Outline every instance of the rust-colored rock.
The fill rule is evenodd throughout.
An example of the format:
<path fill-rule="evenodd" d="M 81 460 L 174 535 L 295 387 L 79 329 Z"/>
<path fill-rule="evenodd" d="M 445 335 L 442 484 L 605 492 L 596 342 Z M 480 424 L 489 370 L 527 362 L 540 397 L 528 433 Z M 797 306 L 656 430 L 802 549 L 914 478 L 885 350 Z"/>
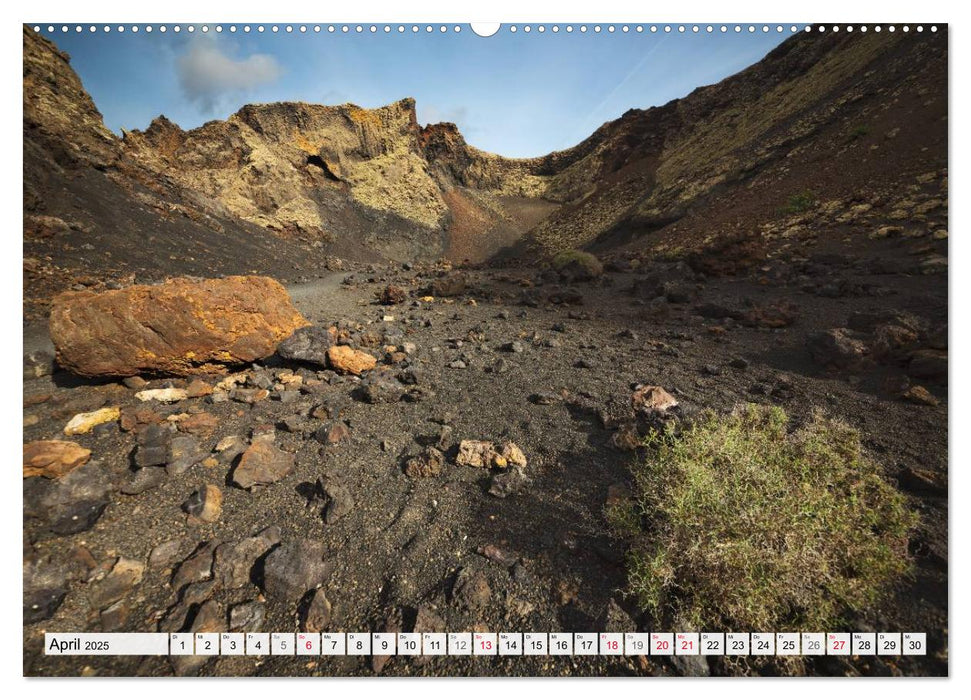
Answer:
<path fill-rule="evenodd" d="M 641 385 L 635 390 L 632 396 L 632 403 L 634 410 L 648 415 L 663 414 L 673 408 L 678 406 L 678 402 L 673 396 L 660 386 L 650 385 Z"/>
<path fill-rule="evenodd" d="M 308 321 L 294 308 L 283 286 L 271 278 L 255 276 L 234 276 L 198 281 L 182 278 L 171 279 L 160 285 L 137 285 L 122 290 L 67 292 L 55 297 L 51 311 L 50 330 L 59 365 L 81 376 L 131 376 L 146 372 L 155 372 L 184 375 L 223 370 L 225 365 L 255 361 L 273 354 L 278 344 L 296 329 L 308 325 Z"/>
<path fill-rule="evenodd" d="M 293 471 L 294 457 L 268 442 L 258 441 L 252 444 L 243 454 L 233 474 L 233 483 L 244 489 L 250 489 L 254 486 L 262 486 L 271 484 L 283 478 Z"/>
<path fill-rule="evenodd" d="M 357 350 L 345 345 L 331 346 L 327 352 L 328 363 L 331 368 L 342 373 L 359 375 L 366 371 L 373 369 L 376 365 L 376 358 L 365 352 Z"/>
<path fill-rule="evenodd" d="M 49 478 L 58 478 L 81 466 L 87 462 L 91 454 L 91 450 L 82 447 L 74 442 L 54 440 L 40 440 L 23 445 L 23 477 L 43 476 Z"/>

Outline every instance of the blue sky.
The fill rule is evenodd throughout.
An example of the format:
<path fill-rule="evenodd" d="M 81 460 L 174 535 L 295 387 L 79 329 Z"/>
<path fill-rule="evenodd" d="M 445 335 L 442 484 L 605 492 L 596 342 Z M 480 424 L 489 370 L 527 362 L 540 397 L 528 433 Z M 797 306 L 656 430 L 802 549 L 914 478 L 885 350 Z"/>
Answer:
<path fill-rule="evenodd" d="M 352 102 L 364 107 L 377 107 L 408 96 L 416 98 L 419 123 L 455 121 L 469 143 L 484 150 L 512 157 L 536 156 L 575 145 L 601 125 L 632 107 L 644 108 L 665 103 L 703 85 L 714 83 L 758 61 L 790 33 L 652 33 L 536 32 L 509 32 L 506 27 L 490 38 L 478 37 L 465 25 L 460 33 L 326 33 L 227 33 L 119 32 L 43 33 L 71 55 L 73 65 L 112 130 L 144 128 L 160 113 L 188 130 L 212 119 L 224 119 L 246 103 L 292 100 L 330 104 Z"/>

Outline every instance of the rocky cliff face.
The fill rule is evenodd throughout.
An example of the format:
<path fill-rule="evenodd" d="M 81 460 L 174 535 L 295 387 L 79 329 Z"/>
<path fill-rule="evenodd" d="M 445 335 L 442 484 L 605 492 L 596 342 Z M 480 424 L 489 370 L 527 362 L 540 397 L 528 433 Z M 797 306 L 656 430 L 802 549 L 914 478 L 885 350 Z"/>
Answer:
<path fill-rule="evenodd" d="M 892 147 L 847 135 L 878 127 L 885 134 L 921 123 L 927 128 L 897 141 L 910 155 L 897 168 L 927 169 L 946 157 L 946 83 L 947 31 L 934 35 L 805 33 L 792 37 L 748 70 L 660 107 L 630 110 L 573 148 L 532 159 L 508 159 L 470 147 L 454 124 L 418 125 L 411 98 L 377 109 L 290 103 L 245 106 L 227 119 L 186 131 L 161 115 L 145 130 L 125 132 L 120 139 L 108 130 L 63 53 L 47 40 L 24 28 L 25 225 L 32 238 L 47 238 L 53 229 L 104 231 L 110 222 L 119 268 L 145 267 L 164 251 L 142 244 L 135 251 L 124 237 L 152 222 L 184 241 L 226 237 L 291 260 L 295 270 L 328 254 L 354 259 L 418 259 L 487 260 L 499 252 L 534 259 L 568 248 L 589 247 L 602 252 L 637 244 L 675 254 L 688 221 L 697 220 L 713 202 L 743 201 L 763 186 L 761 209 L 754 204 L 743 214 L 760 226 L 773 217 L 793 188 L 817 189 L 817 185 L 792 177 L 807 160 L 826 161 L 834 194 L 846 194 L 842 169 L 866 179 L 888 177 Z M 695 247 L 738 233 L 733 230 L 692 231 Z M 58 196 L 70 169 L 71 220 L 62 217 Z M 138 214 L 107 213 L 105 204 L 114 197 L 135 203 Z M 177 273 L 195 273 L 199 259 L 175 254 Z M 210 260 L 212 270 L 232 267 L 231 250 L 225 260 Z M 909 104 L 906 115 L 894 105 Z"/>

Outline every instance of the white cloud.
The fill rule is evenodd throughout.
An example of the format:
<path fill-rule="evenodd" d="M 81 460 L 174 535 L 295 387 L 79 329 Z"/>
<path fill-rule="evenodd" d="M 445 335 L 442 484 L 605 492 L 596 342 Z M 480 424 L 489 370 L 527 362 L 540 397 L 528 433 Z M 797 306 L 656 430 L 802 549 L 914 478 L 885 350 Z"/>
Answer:
<path fill-rule="evenodd" d="M 282 73 L 282 68 L 272 55 L 255 53 L 245 57 L 237 58 L 228 55 L 215 39 L 201 38 L 190 43 L 185 53 L 176 59 L 177 74 L 181 87 L 189 99 L 198 103 L 206 111 L 213 112 L 217 103 L 224 95 L 239 93 L 276 81 Z"/>

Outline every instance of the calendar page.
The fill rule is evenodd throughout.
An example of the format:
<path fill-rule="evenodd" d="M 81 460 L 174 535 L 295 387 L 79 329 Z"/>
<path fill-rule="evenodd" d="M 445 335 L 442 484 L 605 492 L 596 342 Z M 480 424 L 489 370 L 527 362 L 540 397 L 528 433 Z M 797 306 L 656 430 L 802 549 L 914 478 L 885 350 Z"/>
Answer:
<path fill-rule="evenodd" d="M 400 6 L 379 22 L 308 5 L 266 22 L 215 9 L 209 21 L 122 21 L 78 7 L 57 17 L 39 5 L 19 28 L 23 68 L 23 477 L 23 676 L 36 677 L 948 677 L 949 25 L 945 22 L 882 22 L 652 21 L 645 6 L 627 18 L 560 22 L 563 13 L 495 23 L 424 19 Z M 778 6 L 765 20 L 807 13 Z"/>

